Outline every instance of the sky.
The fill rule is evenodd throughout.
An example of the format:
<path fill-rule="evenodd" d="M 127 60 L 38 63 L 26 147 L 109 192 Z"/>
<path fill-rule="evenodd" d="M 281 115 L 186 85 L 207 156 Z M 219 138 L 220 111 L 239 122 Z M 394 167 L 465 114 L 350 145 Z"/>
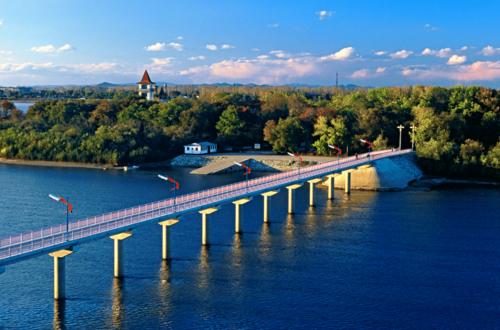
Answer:
<path fill-rule="evenodd" d="M 362 86 L 451 85 L 461 84 L 500 87 L 500 1 L 430 0 L 385 0 L 220 0 L 144 1 L 126 0 L 0 0 L 0 86 L 16 86 L 115 83 L 133 83 L 140 80 L 143 71 L 147 68 L 153 81 L 183 84 L 190 83 L 236 83 L 334 85 L 337 71 L 340 84 L 354 84 Z"/>

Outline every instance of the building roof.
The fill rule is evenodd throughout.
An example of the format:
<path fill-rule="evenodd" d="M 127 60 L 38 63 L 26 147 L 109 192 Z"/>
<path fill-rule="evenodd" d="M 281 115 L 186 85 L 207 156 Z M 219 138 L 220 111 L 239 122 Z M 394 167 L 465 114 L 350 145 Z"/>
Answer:
<path fill-rule="evenodd" d="M 188 145 L 184 145 L 187 146 L 200 146 L 204 147 L 217 146 L 215 143 L 207 142 L 206 141 L 202 142 L 192 143 Z"/>
<path fill-rule="evenodd" d="M 141 81 L 137 82 L 140 84 L 152 84 L 153 82 L 151 80 L 147 70 L 146 69 L 142 77 Z"/>

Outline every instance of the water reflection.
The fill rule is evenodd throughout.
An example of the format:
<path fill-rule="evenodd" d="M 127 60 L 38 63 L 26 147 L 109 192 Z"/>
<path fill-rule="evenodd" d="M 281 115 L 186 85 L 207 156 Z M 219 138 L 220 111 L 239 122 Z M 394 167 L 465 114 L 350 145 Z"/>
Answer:
<path fill-rule="evenodd" d="M 306 228 L 306 232 L 309 237 L 314 235 L 316 231 L 317 227 L 318 215 L 315 207 L 309 207 L 308 211 L 306 214 L 306 224 L 305 222 Z"/>
<path fill-rule="evenodd" d="M 272 237 L 270 233 L 270 224 L 268 223 L 263 223 L 260 236 L 259 247 L 259 254 L 262 256 L 270 256 L 269 250 L 271 249 L 272 241 Z"/>
<path fill-rule="evenodd" d="M 60 300 L 54 300 L 54 308 L 53 325 L 53 329 L 59 330 L 61 329 L 65 329 L 65 310 L 66 308 L 64 299 Z"/>
<path fill-rule="evenodd" d="M 209 248 L 210 247 L 204 246 L 202 246 L 200 252 L 199 264 L 198 269 L 198 287 L 203 289 L 207 289 L 209 287 L 210 281 L 210 266 L 208 258 L 209 256 L 208 252 Z"/>
<path fill-rule="evenodd" d="M 294 215 L 290 214 L 288 214 L 285 223 L 285 229 L 284 233 L 285 239 L 285 244 L 288 248 L 295 245 L 296 237 L 296 226 L 294 220 Z"/>
<path fill-rule="evenodd" d="M 122 328 L 123 321 L 124 317 L 123 294 L 123 279 L 119 278 L 113 278 L 112 297 L 112 324 L 114 328 Z"/>
<path fill-rule="evenodd" d="M 164 319 L 166 315 L 170 313 L 172 309 L 171 294 L 171 283 L 170 285 L 171 277 L 171 262 L 166 260 L 162 260 L 159 271 L 159 286 L 158 290 L 160 303 L 159 314 Z"/>
<path fill-rule="evenodd" d="M 232 256 L 232 264 L 236 269 L 241 270 L 242 264 L 242 246 L 241 237 L 239 234 L 235 234 L 233 239 L 232 250 L 231 248 Z"/>

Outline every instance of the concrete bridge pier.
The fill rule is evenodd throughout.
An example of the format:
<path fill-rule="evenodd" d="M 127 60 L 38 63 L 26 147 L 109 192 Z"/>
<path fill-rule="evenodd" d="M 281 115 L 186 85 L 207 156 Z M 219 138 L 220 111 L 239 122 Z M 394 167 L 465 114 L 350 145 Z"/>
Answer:
<path fill-rule="evenodd" d="M 170 230 L 167 228 L 178 223 L 180 221 L 177 219 L 168 219 L 170 220 L 166 220 L 159 222 L 159 225 L 162 226 L 162 260 L 169 260 L 170 258 Z"/>
<path fill-rule="evenodd" d="M 307 181 L 309 184 L 309 205 L 310 207 L 314 207 L 314 185 L 322 181 L 318 178 L 316 179 L 309 180 Z"/>
<path fill-rule="evenodd" d="M 68 249 L 65 249 L 49 253 L 49 256 L 53 257 L 54 263 L 54 299 L 57 300 L 65 299 L 65 257 L 73 253 L 73 251 Z"/>
<path fill-rule="evenodd" d="M 122 233 L 116 234 L 109 237 L 114 241 L 114 277 L 119 278 L 123 276 L 123 260 L 124 256 L 123 241 L 128 238 L 132 236 L 132 232 L 128 231 Z"/>
<path fill-rule="evenodd" d="M 293 199 L 294 191 L 302 186 L 302 184 L 293 184 L 295 185 L 287 186 L 286 188 L 288 191 L 288 214 L 293 214 L 294 212 L 293 207 L 294 203 Z"/>
<path fill-rule="evenodd" d="M 268 198 L 277 194 L 278 192 L 278 190 L 273 190 L 275 191 L 269 191 L 261 194 L 263 197 L 263 219 L 264 223 L 268 223 L 269 222 L 268 203 Z"/>
<path fill-rule="evenodd" d="M 346 194 L 350 194 L 351 190 L 351 172 L 349 171 L 345 171 L 344 174 L 345 192 Z"/>
<path fill-rule="evenodd" d="M 245 204 L 251 201 L 251 198 L 245 198 L 235 201 L 231 202 L 235 205 L 235 233 L 237 234 L 241 233 L 240 213 L 240 206 Z"/>
<path fill-rule="evenodd" d="M 199 211 L 199 212 L 202 216 L 202 244 L 203 246 L 207 246 L 209 245 L 208 238 L 208 233 L 209 227 L 208 229 L 207 215 L 209 215 L 218 211 L 218 208 L 213 207 L 215 208 L 210 208 Z"/>
<path fill-rule="evenodd" d="M 333 200 L 334 198 L 334 193 L 335 179 L 335 175 L 331 174 L 333 175 L 329 175 L 326 177 L 326 181 L 324 183 L 327 187 L 327 199 L 329 200 Z"/>

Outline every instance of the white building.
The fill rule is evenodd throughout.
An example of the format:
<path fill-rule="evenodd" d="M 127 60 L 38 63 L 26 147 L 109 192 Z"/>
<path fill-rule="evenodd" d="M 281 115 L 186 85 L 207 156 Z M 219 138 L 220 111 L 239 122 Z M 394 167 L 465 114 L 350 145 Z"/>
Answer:
<path fill-rule="evenodd" d="M 141 97 L 145 96 L 147 100 L 154 100 L 155 95 L 156 85 L 154 82 L 152 82 L 146 69 L 145 71 L 142 78 L 140 82 L 138 82 L 138 93 Z"/>
<path fill-rule="evenodd" d="M 217 146 L 215 143 L 205 142 L 201 142 L 197 143 L 194 143 L 187 145 L 184 146 L 184 153 L 187 154 L 201 154 L 216 153 L 217 151 Z"/>

